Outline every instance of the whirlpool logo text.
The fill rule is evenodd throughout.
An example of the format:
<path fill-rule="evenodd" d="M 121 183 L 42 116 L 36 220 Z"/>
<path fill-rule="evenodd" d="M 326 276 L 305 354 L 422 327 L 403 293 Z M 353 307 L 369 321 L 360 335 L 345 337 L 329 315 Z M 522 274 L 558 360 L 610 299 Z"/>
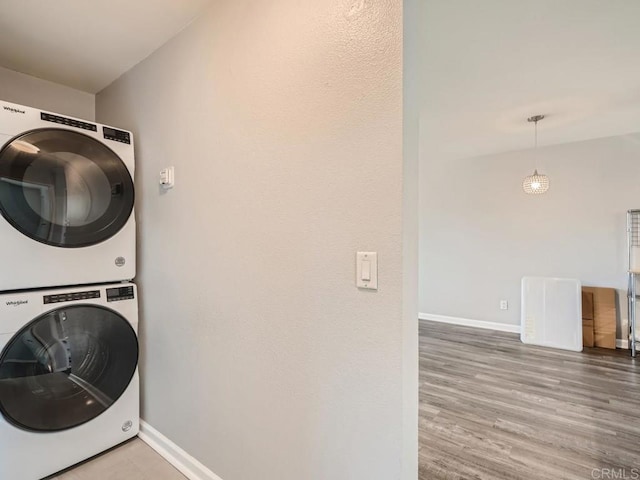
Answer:
<path fill-rule="evenodd" d="M 14 301 L 7 301 L 6 304 L 8 306 L 19 306 L 24 304 L 28 304 L 28 300 L 18 300 Z"/>
<path fill-rule="evenodd" d="M 15 113 L 25 114 L 26 112 L 23 110 L 17 109 L 12 107 L 4 106 L 3 105 L 4 110 L 6 110 Z"/>

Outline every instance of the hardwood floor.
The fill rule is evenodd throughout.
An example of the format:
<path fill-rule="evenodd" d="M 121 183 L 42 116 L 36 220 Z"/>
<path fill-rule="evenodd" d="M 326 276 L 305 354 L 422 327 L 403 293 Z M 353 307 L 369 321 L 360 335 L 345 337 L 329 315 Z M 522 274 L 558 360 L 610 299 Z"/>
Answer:
<path fill-rule="evenodd" d="M 420 445 L 420 480 L 486 479 L 490 480 L 513 479 L 640 479 L 640 363 L 628 356 L 627 351 L 598 349 L 588 349 L 580 353 L 523 345 L 515 334 L 420 321 L 420 406 L 419 423 Z"/>

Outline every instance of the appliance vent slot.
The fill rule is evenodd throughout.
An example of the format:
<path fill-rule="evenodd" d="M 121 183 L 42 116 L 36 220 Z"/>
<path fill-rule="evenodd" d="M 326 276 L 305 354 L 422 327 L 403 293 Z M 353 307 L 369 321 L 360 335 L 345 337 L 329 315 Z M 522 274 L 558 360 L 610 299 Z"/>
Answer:
<path fill-rule="evenodd" d="M 44 304 L 58 303 L 63 302 L 82 300 L 93 299 L 101 297 L 99 290 L 93 290 L 91 291 L 87 291 L 68 293 L 64 293 L 53 295 L 47 295 L 43 296 L 43 300 Z"/>
<path fill-rule="evenodd" d="M 74 127 L 92 131 L 97 132 L 97 125 L 89 123 L 52 114 L 41 112 L 41 118 L 42 120 L 64 125 Z"/>

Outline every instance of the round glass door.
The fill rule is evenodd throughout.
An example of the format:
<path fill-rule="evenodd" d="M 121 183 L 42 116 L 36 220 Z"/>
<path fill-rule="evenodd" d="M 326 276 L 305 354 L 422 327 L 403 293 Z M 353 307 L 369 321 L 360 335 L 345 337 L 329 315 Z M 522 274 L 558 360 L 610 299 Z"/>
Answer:
<path fill-rule="evenodd" d="M 135 372 L 138 358 L 138 344 L 136 335 L 129 322 L 115 312 L 103 307 L 88 305 L 73 305 L 66 308 L 60 308 L 36 318 L 12 338 L 0 356 L 0 411 L 9 422 L 25 430 L 43 432 L 65 430 L 84 423 L 98 416 L 112 405 L 127 388 Z"/>
<path fill-rule="evenodd" d="M 0 212 L 20 232 L 37 241 L 53 246 L 74 248 L 92 245 L 110 238 L 124 226 L 130 217 L 134 203 L 134 185 L 127 168 L 120 158 L 108 147 L 91 137 L 80 133 L 61 129 L 50 128 L 29 131 L 8 142 L 0 151 Z"/>

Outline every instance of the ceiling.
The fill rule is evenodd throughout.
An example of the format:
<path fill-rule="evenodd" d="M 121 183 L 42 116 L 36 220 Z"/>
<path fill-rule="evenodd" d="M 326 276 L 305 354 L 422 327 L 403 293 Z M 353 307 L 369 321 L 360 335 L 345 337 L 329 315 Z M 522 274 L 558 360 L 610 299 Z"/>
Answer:
<path fill-rule="evenodd" d="M 425 0 L 423 13 L 421 38 L 421 148 L 423 160 L 456 159 L 533 147 L 533 127 L 525 121 L 527 117 L 536 114 L 548 115 L 539 125 L 539 144 L 555 144 L 640 131 L 640 2 L 636 0 L 618 0 L 611 2 L 596 0 L 538 0 L 530 2 L 507 0 Z"/>
<path fill-rule="evenodd" d="M 0 4 L 0 66 L 91 93 L 97 93 L 151 53 L 184 28 L 210 4 L 211 0 L 112 0 L 105 2 L 82 0 L 2 0 Z"/>
<path fill-rule="evenodd" d="M 640 14 L 640 3 L 636 0 L 617 0 L 613 3 L 600 0 L 537 0 L 533 2 L 506 0 L 424 0 L 420 53 L 422 90 L 421 149 L 425 157 L 443 159 L 460 158 L 528 148 L 533 143 L 533 132 L 525 117 L 540 113 L 548 115 L 540 124 L 540 145 L 555 144 L 640 131 L 640 29 L 636 27 Z M 96 94 L 180 31 L 204 10 L 213 0 L 114 0 L 107 2 L 80 0 L 1 0 L 0 5 L 0 66 Z"/>

